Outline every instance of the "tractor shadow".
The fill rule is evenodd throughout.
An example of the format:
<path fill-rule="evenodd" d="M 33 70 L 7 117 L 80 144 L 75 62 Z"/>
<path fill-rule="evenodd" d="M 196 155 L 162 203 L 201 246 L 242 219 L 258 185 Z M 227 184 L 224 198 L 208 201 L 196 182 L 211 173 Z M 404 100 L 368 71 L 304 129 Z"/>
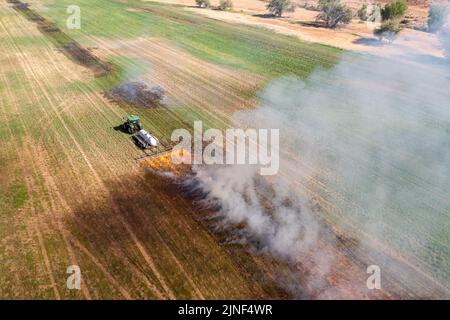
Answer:
<path fill-rule="evenodd" d="M 128 132 L 123 124 L 119 124 L 121 125 L 114 126 L 113 129 L 116 131 L 118 131 L 125 134 L 129 135 L 129 132 Z"/>
<path fill-rule="evenodd" d="M 273 19 L 277 17 L 273 14 L 267 13 L 269 14 L 253 14 L 252 16 L 259 18 L 262 18 Z"/>
<path fill-rule="evenodd" d="M 317 21 L 298 21 L 300 22 L 296 22 L 296 24 L 304 27 L 319 28 L 326 28 L 326 26 L 323 22 Z"/>
<path fill-rule="evenodd" d="M 140 145 L 138 142 L 138 141 L 134 135 L 130 134 L 123 124 L 118 125 L 113 127 L 114 130 L 122 133 L 127 135 L 136 147 L 140 149 L 145 150 Z"/>
<path fill-rule="evenodd" d="M 365 37 L 361 37 L 361 38 L 354 40 L 353 43 L 367 46 L 376 47 L 382 47 L 386 44 L 379 40 L 380 39 Z"/>

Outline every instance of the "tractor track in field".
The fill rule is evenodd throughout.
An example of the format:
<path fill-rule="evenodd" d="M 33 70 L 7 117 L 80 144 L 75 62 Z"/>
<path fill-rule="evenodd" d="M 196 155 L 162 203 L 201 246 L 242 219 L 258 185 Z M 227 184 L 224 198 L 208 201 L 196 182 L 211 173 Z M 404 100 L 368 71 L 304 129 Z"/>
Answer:
<path fill-rule="evenodd" d="M 57 299 L 60 299 L 60 295 L 58 290 L 47 252 L 46 248 L 43 242 L 42 234 L 41 229 L 41 223 L 37 222 L 38 223 L 34 223 L 33 228 L 37 236 L 40 249 L 44 262 L 50 282 L 50 286 L 52 287 L 54 294 Z M 27 174 L 25 181 L 28 189 L 33 191 L 33 184 L 31 180 L 30 174 Z M 19 157 L 19 159 L 22 170 L 26 171 L 30 171 L 30 166 L 25 164 L 23 157 Z M 6 33 L 10 33 L 9 32 L 1 20 L 0 23 Z M 26 126 L 21 119 L 22 127 L 25 132 L 27 131 Z M 8 96 L 13 97 L 12 93 L 8 88 Z M 33 207 L 32 209 L 33 215 L 37 216 Z M 16 51 L 21 55 L 20 50 L 16 47 Z M 34 166 L 33 166 L 32 170 L 35 174 Z M 11 138 L 13 135 L 11 132 Z M 29 150 L 25 150 L 26 153 Z"/>
<path fill-rule="evenodd" d="M 121 221 L 127 231 L 147 263 L 151 270 L 155 273 L 165 289 L 168 293 L 170 298 L 174 298 L 173 294 L 169 290 L 161 276 L 160 276 L 151 259 L 141 244 L 132 231 L 123 219 L 119 221 Z M 102 179 L 93 166 L 79 144 L 78 143 L 71 132 L 66 125 L 64 125 L 62 118 L 57 115 L 57 118 L 62 122 L 65 129 L 67 133 L 74 143 L 80 153 L 82 154 L 83 158 L 97 181 L 97 185 L 104 190 L 105 187 Z M 63 204 L 64 211 L 69 212 L 71 211 L 69 206 L 65 202 L 59 193 L 58 196 L 59 203 Z M 124 294 L 124 290 L 122 287 L 120 290 L 127 299 L 131 296 L 128 293 Z M 52 181 L 48 181 L 51 182 L 50 186 L 53 190 L 57 189 L 56 185 Z M 107 163 L 109 159 L 103 158 L 102 153 L 95 153 L 100 155 L 102 158 L 101 160 Z M 80 130 L 82 128 L 81 124 L 77 121 Z M 120 212 L 118 211 L 116 216 L 120 217 Z M 55 114 L 58 114 L 58 112 L 55 108 Z M 51 178 L 51 175 L 46 175 L 50 178 Z M 41 168 L 44 166 L 42 164 Z"/>
<path fill-rule="evenodd" d="M 70 264 L 80 264 L 87 273 L 82 279 L 82 289 L 76 298 L 93 299 L 101 298 L 108 290 L 98 288 L 98 281 L 107 281 L 101 286 L 112 289 L 112 296 L 126 299 L 152 297 L 160 299 L 186 297 L 206 298 L 211 297 L 226 297 L 261 296 L 265 294 L 259 284 L 247 283 L 248 279 L 229 261 L 231 257 L 190 216 L 189 203 L 170 194 L 161 194 L 142 174 L 142 169 L 133 159 L 141 153 L 131 143 L 112 130 L 112 126 L 123 119 L 124 111 L 112 104 L 90 83 L 77 83 L 88 79 L 82 67 L 54 48 L 54 44 L 44 35 L 36 30 L 35 25 L 2 2 L 0 7 L 6 9 L 8 20 L 0 20 L 0 32 L 7 39 L 0 44 L 0 51 L 8 54 L 3 57 L 7 70 L 13 72 L 21 83 L 20 88 L 13 88 L 6 74 L 0 71 L 0 81 L 6 84 L 0 120 L 5 121 L 12 113 L 19 121 L 18 125 L 23 132 L 15 140 L 22 141 L 22 150 L 15 148 L 14 153 L 18 160 L 17 165 L 24 173 L 26 186 L 29 191 L 28 205 L 16 217 L 25 223 L 31 248 L 37 248 L 33 260 L 40 276 L 37 286 L 43 290 L 51 289 L 51 296 L 57 299 L 71 297 L 65 288 L 65 268 Z M 38 40 L 38 47 L 24 47 L 17 42 L 11 30 L 20 34 L 33 34 Z M 143 184 L 145 191 L 138 196 L 145 199 L 139 207 L 133 204 L 137 196 L 132 193 L 137 184 Z M 192 249 L 208 251 L 209 261 L 200 261 L 189 253 Z M 154 205 L 154 200 L 160 207 L 161 213 L 151 219 L 148 212 Z M 31 297 L 38 293 L 31 288 L 19 294 L 25 297 Z M 169 116 L 176 119 L 176 113 L 160 111 L 156 117 Z M 24 275 L 15 273 L 17 285 L 26 280 Z M 104 202 L 102 214 L 96 214 L 97 205 Z M 174 283 L 181 283 L 182 292 L 175 292 Z M 73 84 L 71 91 L 60 90 L 66 84 Z M 114 267 L 118 262 L 122 267 L 119 275 Z M 124 196 L 114 200 L 113 191 Z M 136 176 L 132 179 L 123 181 L 124 175 Z M 114 147 L 106 138 L 112 135 L 112 143 L 121 147 Z M 177 231 L 172 235 L 173 225 Z M 211 268 L 216 271 L 209 275 Z"/>
<path fill-rule="evenodd" d="M 61 110 L 54 106 L 51 100 L 43 88 L 36 76 L 35 72 L 31 66 L 26 64 L 27 60 L 20 50 L 20 49 L 16 47 L 16 51 L 19 55 L 21 63 L 25 63 L 24 68 L 28 70 L 27 74 L 31 75 L 35 83 L 37 83 L 40 88 L 42 93 L 47 100 L 48 104 L 52 107 L 54 117 L 62 124 L 66 132 L 69 136 L 86 162 L 92 173 L 95 177 L 98 183 L 102 184 L 102 181 L 90 162 L 82 149 L 60 115 Z M 70 212 L 70 208 L 57 190 L 58 189 L 52 178 L 52 176 L 48 171 L 43 173 L 42 169 L 46 168 L 45 161 L 40 161 L 39 167 L 43 175 L 49 190 L 54 190 L 58 203 L 62 204 L 64 212 Z M 44 259 L 54 291 L 56 297 L 60 298 L 51 269 L 48 257 L 46 253 L 45 247 L 42 241 L 42 237 L 38 227 L 35 226 Z M 57 221 L 58 228 L 64 239 L 72 261 L 76 264 L 75 254 L 71 248 L 67 230 L 63 229 L 60 219 L 58 215 L 54 215 Z M 136 243 L 149 264 L 152 265 L 151 262 L 140 244 Z M 43 152 L 38 152 L 25 158 L 37 160 L 42 153 Z M 48 208 L 48 212 L 54 212 L 56 204 L 54 200 L 51 200 L 50 208 Z M 119 286 L 119 288 L 125 298 L 131 298 L 130 294 Z M 83 292 L 86 298 L 90 298 L 88 290 L 86 286 L 83 286 Z M 49 118 L 49 114 L 42 108 L 43 113 Z M 27 134 L 26 125 L 22 122 L 22 126 Z M 22 164 L 22 168 L 29 168 L 29 165 Z M 97 266 L 101 266 L 97 259 L 94 260 Z M 40 78 L 45 78 L 42 73 L 39 72 Z M 32 186 L 28 183 L 28 188 L 32 191 Z M 33 91 L 35 98 L 39 96 Z M 102 271 L 106 271 L 105 267 L 101 267 Z M 42 131 L 46 130 L 42 126 Z M 70 159 L 69 154 L 66 158 Z M 75 166 L 72 167 L 75 171 Z M 94 256 L 88 255 L 92 258 Z M 4 28 L 6 32 L 8 30 Z M 33 163 L 32 165 L 35 171 Z"/>
<path fill-rule="evenodd" d="M 31 227 L 38 239 L 39 248 L 43 259 L 47 275 L 50 281 L 50 286 L 52 289 L 56 299 L 60 299 L 60 296 L 50 262 L 47 252 L 46 248 L 43 242 L 42 232 L 41 231 L 42 227 L 40 222 L 34 222 Z M 29 175 L 27 175 L 25 182 L 29 190 L 33 190 L 33 184 Z M 23 159 L 21 156 L 19 159 L 21 166 L 22 170 L 26 170 L 29 171 L 29 167 L 23 163 Z M 34 207 L 29 210 L 32 212 L 33 217 L 38 217 Z M 14 136 L 9 126 L 8 127 L 10 133 L 10 137 L 12 140 Z M 11 92 L 8 89 L 7 93 L 10 97 L 12 96 Z M 28 232 L 30 239 L 32 235 L 31 236 Z M 1 114 L 6 114 L 5 112 Z"/>
<path fill-rule="evenodd" d="M 149 296 L 161 299 L 174 299 L 181 296 L 174 289 L 174 274 L 182 280 L 186 296 L 202 299 L 212 297 L 228 297 L 225 293 L 232 292 L 237 298 L 239 289 L 251 296 L 261 297 L 265 295 L 259 284 L 247 283 L 246 267 L 234 258 L 232 250 L 210 245 L 218 242 L 217 237 L 202 223 L 193 223 L 193 218 L 198 214 L 188 201 L 172 191 L 165 193 L 161 191 L 156 177 L 144 178 L 135 160 L 143 153 L 136 150 L 130 141 L 112 132 L 112 127 L 122 120 L 125 113 L 121 106 L 108 100 L 93 84 L 82 82 L 91 80 L 92 74 L 54 48 L 54 44 L 47 39 L 46 33 L 38 33 L 46 47 L 37 56 L 11 41 L 0 44 L 0 51 L 10 51 L 17 61 L 10 59 L 8 69 L 23 71 L 29 89 L 26 93 L 26 102 L 39 111 L 32 121 L 21 120 L 26 144 L 38 144 L 25 149 L 19 166 L 36 176 L 42 176 L 45 192 L 49 196 L 45 200 L 33 195 L 32 201 L 40 202 L 45 214 L 36 210 L 28 224 L 37 237 L 42 259 L 42 265 L 56 298 L 64 298 L 53 264 L 56 257 L 48 252 L 42 235 L 49 231 L 58 232 L 63 239 L 65 254 L 72 263 L 77 263 L 83 255 L 90 261 L 82 261 L 103 275 L 111 287 L 122 297 L 128 299 Z M 249 101 L 230 89 L 241 85 L 247 90 L 254 90 L 264 79 L 255 75 L 239 72 L 198 59 L 167 41 L 157 38 L 139 38 L 132 40 L 115 40 L 87 35 L 99 47 L 93 51 L 101 62 L 112 56 L 122 55 L 147 61 L 152 65 L 142 76 L 143 80 L 164 86 L 174 103 L 199 106 L 188 110 L 195 112 L 199 109 L 225 127 L 229 124 L 230 114 L 235 111 L 253 107 L 256 101 Z M 295 183 L 304 191 L 309 192 L 326 210 L 338 210 L 316 190 L 331 193 L 320 180 L 306 173 L 305 179 Z M 150 122 L 158 133 L 158 121 L 167 116 L 180 126 L 189 126 L 174 109 L 168 107 L 155 110 Z M 95 277 L 83 278 L 83 297 L 88 299 L 102 296 L 95 287 Z M 340 267 L 362 271 L 361 263 L 350 260 L 350 251 L 338 256 Z M 259 270 L 265 270 L 272 283 L 276 283 L 276 277 L 264 259 L 250 255 Z M 36 33 L 35 25 L 18 14 L 21 19 L 14 28 L 23 33 Z M 14 114 L 21 114 L 20 104 L 25 101 L 7 87 L 9 102 L 14 105 Z M 115 273 L 113 266 L 117 262 L 132 275 L 129 283 Z M 200 262 L 203 251 L 216 250 L 209 257 L 213 260 L 228 259 L 229 261 Z M 222 273 L 218 277 L 208 276 L 208 283 L 204 278 L 206 266 Z M 34 178 L 27 178 L 27 189 L 40 188 Z M 338 280 L 339 270 L 335 270 L 333 281 L 345 290 L 351 290 Z M 0 27 L 14 40 L 14 35 L 2 21 Z M 56 91 L 65 84 L 73 84 L 71 91 Z M 189 254 L 191 240 L 197 252 L 195 257 Z M 326 241 L 319 241 L 318 247 L 328 249 Z M 343 239 L 341 244 L 351 246 L 351 239 Z M 0 81 L 7 83 L 7 77 L 0 72 Z M 108 144 L 117 144 L 117 151 Z M 390 297 L 386 292 L 382 292 L 383 297 Z M 143 188 L 142 193 L 133 189 Z M 124 65 L 133 67 L 132 62 Z"/>
<path fill-rule="evenodd" d="M 113 203 L 110 207 L 115 213 L 121 223 L 133 242 L 149 268 L 156 277 L 164 292 L 170 298 L 175 298 L 169 287 L 150 256 L 145 247 L 134 232 L 132 227 L 121 217 L 121 210 L 117 208 Z M 44 97 L 52 107 L 53 114 L 48 114 L 46 110 L 42 110 L 44 114 L 59 122 L 65 130 L 70 140 L 76 143 L 75 146 L 78 152 L 82 154 L 82 158 L 85 160 L 88 167 L 93 174 L 99 188 L 104 189 L 103 179 L 110 179 L 119 185 L 119 179 L 113 175 L 105 175 L 106 172 L 102 173 L 102 178 L 95 171 L 92 164 L 88 161 L 87 155 L 76 142 L 76 139 L 68 125 L 64 121 L 61 114 L 65 109 L 61 110 L 60 105 L 53 104 L 50 98 L 44 94 Z M 69 237 L 69 231 L 61 229 L 62 224 L 58 218 L 56 224 L 62 235 L 67 247 L 71 244 L 76 247 L 80 248 L 107 277 L 111 282 L 121 293 L 126 298 L 131 298 L 131 294 L 124 289 L 117 281 L 112 281 L 113 277 L 107 270 L 107 266 L 102 264 L 80 241 L 73 237 Z M 61 203 L 61 211 L 71 213 L 71 207 L 66 203 L 58 189 L 48 169 L 43 173 L 49 189 L 54 190 L 52 204 L 54 215 L 58 215 L 55 202 Z M 170 248 L 166 246 L 165 242 L 157 230 L 156 235 L 166 249 L 169 254 L 170 259 L 174 261 L 179 270 L 183 273 L 189 284 L 199 298 L 204 297 Z M 102 153 L 98 151 L 92 143 L 88 143 L 94 154 L 98 154 L 101 162 L 108 162 L 108 159 L 104 157 Z M 76 165 L 74 163 L 70 154 L 64 152 L 67 158 L 72 164 L 72 171 L 77 172 Z M 173 207 L 172 201 L 166 198 L 161 199 L 167 208 Z M 161 297 L 162 293 L 155 287 L 147 285 L 153 291 L 157 297 Z M 34 81 L 39 82 L 38 78 L 29 65 L 28 67 Z M 42 169 L 46 168 L 46 161 L 39 161 L 39 167 Z M 82 131 L 83 126 L 77 119 L 74 124 Z M 38 72 L 40 78 L 46 79 L 44 73 L 43 69 Z M 48 82 L 39 87 L 44 92 L 44 86 L 51 86 Z M 59 69 L 55 61 L 51 60 L 55 68 Z M 122 255 L 117 250 L 113 250 L 114 254 Z M 61 73 L 68 74 L 67 70 L 61 70 Z M 143 219 L 147 218 L 139 212 Z M 69 255 L 73 256 L 70 249 L 69 250 Z M 36 152 L 37 155 L 42 152 Z M 79 180 L 80 185 L 83 182 Z M 236 267 L 241 268 L 238 264 Z M 58 140 L 62 139 L 59 136 Z M 195 233 L 195 230 L 190 231 Z M 63 145 L 60 146 L 64 149 Z"/>
<path fill-rule="evenodd" d="M 144 246 L 133 231 L 129 224 L 127 223 L 122 219 L 121 220 L 122 223 L 134 242 L 142 256 L 143 256 L 147 264 L 155 275 L 163 288 L 165 292 L 171 300 L 175 300 L 175 296 L 173 292 L 168 286 L 165 279 L 164 278 L 160 273 L 157 268 L 153 260 L 148 253 Z"/>
<path fill-rule="evenodd" d="M 97 54 L 105 58 L 116 55 L 124 55 L 145 61 L 149 64 L 140 77 L 144 82 L 162 86 L 166 91 L 172 104 L 194 106 L 209 115 L 216 118 L 221 119 L 221 124 L 226 125 L 230 115 L 235 111 L 254 107 L 256 103 L 255 99 L 244 98 L 234 93 L 234 87 L 244 91 L 255 91 L 264 80 L 261 76 L 237 71 L 202 61 L 187 53 L 163 39 L 157 38 L 139 38 L 131 41 L 111 42 L 110 40 L 97 37 L 90 38 L 98 45 Z M 177 61 L 184 61 L 178 64 Z"/>
<path fill-rule="evenodd" d="M 114 72 L 113 67 L 108 63 L 98 57 L 89 50 L 84 48 L 76 41 L 70 37 L 48 20 L 32 9 L 25 3 L 18 0 L 7 0 L 7 2 L 13 4 L 13 8 L 24 16 L 25 18 L 38 25 L 38 28 L 41 33 L 53 41 L 57 49 L 73 60 L 92 71 L 96 77 L 104 77 Z M 174 118 L 185 126 L 190 126 L 186 122 L 169 108 L 168 109 L 163 103 L 160 107 L 165 108 Z M 72 45 L 76 50 L 67 50 L 67 44 Z M 45 29 L 49 26 L 53 29 L 50 33 Z M 121 104 L 118 102 L 113 100 L 112 102 L 117 103 L 120 108 Z M 84 53 L 80 59 L 79 52 Z M 71 69 L 68 74 L 74 74 Z M 53 64 L 55 62 L 51 59 L 50 60 Z M 82 90 L 81 86 L 76 86 Z M 58 112 L 54 115 L 58 117 Z M 63 76 L 67 79 L 69 77 Z M 51 122 L 54 119 L 50 119 Z"/>
<path fill-rule="evenodd" d="M 118 282 L 116 280 L 114 277 L 100 261 L 81 243 L 74 238 L 73 241 L 74 241 L 74 245 L 81 249 L 82 252 L 88 256 L 95 265 L 96 266 L 102 271 L 104 275 L 106 275 L 108 279 L 119 291 L 124 298 L 128 300 L 131 300 L 132 298 L 129 292 Z"/>

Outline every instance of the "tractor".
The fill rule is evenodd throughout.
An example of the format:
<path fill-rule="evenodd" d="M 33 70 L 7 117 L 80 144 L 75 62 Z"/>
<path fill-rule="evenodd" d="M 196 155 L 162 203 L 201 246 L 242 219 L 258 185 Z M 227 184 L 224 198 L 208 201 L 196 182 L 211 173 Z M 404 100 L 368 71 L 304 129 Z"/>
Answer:
<path fill-rule="evenodd" d="M 126 119 L 125 124 L 124 122 L 123 127 L 128 133 L 132 134 L 142 130 L 142 124 L 141 124 L 139 116 L 135 115 L 129 115 Z"/>

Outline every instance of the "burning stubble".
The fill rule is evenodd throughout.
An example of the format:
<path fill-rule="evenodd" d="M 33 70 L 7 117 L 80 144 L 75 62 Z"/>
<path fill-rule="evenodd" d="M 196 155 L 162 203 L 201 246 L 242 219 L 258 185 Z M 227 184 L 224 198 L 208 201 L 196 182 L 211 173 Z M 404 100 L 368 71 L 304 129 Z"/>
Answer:
<path fill-rule="evenodd" d="M 359 246 L 353 251 L 365 253 L 387 276 L 401 284 L 400 295 L 422 297 L 449 297 L 450 262 L 449 223 L 450 202 L 446 191 L 450 182 L 450 64 L 445 58 L 423 57 L 410 52 L 403 52 L 401 58 L 378 58 L 361 55 L 345 55 L 333 71 L 316 71 L 306 81 L 293 77 L 286 77 L 273 81 L 260 96 L 260 105 L 256 110 L 237 112 L 234 117 L 235 127 L 282 128 L 280 135 L 280 174 L 269 179 L 261 178 L 254 166 L 195 166 L 195 179 L 188 182 L 203 192 L 207 202 L 220 208 L 222 219 L 230 225 L 246 225 L 239 235 L 255 244 L 260 250 L 295 263 L 308 259 L 316 263 L 324 278 L 337 265 L 333 253 L 321 251 L 319 246 L 321 227 L 320 219 L 324 219 L 343 232 L 357 240 Z M 310 287 L 321 286 L 321 297 L 345 297 L 345 293 L 336 291 L 329 283 L 310 278 Z M 449 28 L 439 31 L 442 47 L 448 58 Z M 360 288 L 366 283 L 356 283 Z"/>

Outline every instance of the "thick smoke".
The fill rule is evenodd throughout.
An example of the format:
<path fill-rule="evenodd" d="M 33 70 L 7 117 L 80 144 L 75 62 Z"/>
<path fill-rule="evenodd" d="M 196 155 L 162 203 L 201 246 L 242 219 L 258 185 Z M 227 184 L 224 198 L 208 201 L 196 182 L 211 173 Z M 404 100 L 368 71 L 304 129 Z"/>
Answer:
<path fill-rule="evenodd" d="M 245 224 L 244 234 L 257 243 L 260 250 L 281 256 L 287 259 L 295 259 L 305 253 L 315 241 L 318 233 L 318 224 L 309 210 L 309 205 L 302 199 L 293 194 L 286 181 L 277 179 L 269 184 L 264 178 L 260 177 L 258 167 L 242 166 L 222 166 L 218 167 L 206 167 L 196 168 L 196 180 L 200 182 L 201 189 L 208 195 L 208 200 L 213 204 L 218 203 L 227 223 L 235 225 Z"/>
<path fill-rule="evenodd" d="M 260 106 L 255 110 L 235 113 L 234 127 L 280 128 L 280 173 L 274 178 L 267 179 L 259 176 L 257 168 L 241 166 L 196 167 L 195 183 L 206 195 L 206 202 L 220 207 L 220 213 L 226 223 L 241 227 L 242 235 L 261 250 L 296 263 L 308 258 L 325 276 L 336 260 L 331 252 L 321 252 L 318 243 L 321 239 L 322 217 L 334 222 L 339 229 L 358 240 L 360 249 L 386 251 L 386 255 L 368 255 L 393 278 L 397 279 L 413 295 L 449 297 L 450 261 L 450 199 L 448 191 L 450 182 L 450 65 L 447 59 L 404 52 L 402 56 L 390 59 L 361 55 L 345 55 L 333 70 L 318 70 L 305 81 L 295 77 L 286 77 L 273 81 L 260 96 Z M 450 33 L 448 27 L 439 33 L 443 50 L 450 54 Z M 323 293 L 322 297 L 338 296 L 331 287 L 332 294 Z M 395 258 L 401 260 L 403 264 L 394 263 Z"/>

